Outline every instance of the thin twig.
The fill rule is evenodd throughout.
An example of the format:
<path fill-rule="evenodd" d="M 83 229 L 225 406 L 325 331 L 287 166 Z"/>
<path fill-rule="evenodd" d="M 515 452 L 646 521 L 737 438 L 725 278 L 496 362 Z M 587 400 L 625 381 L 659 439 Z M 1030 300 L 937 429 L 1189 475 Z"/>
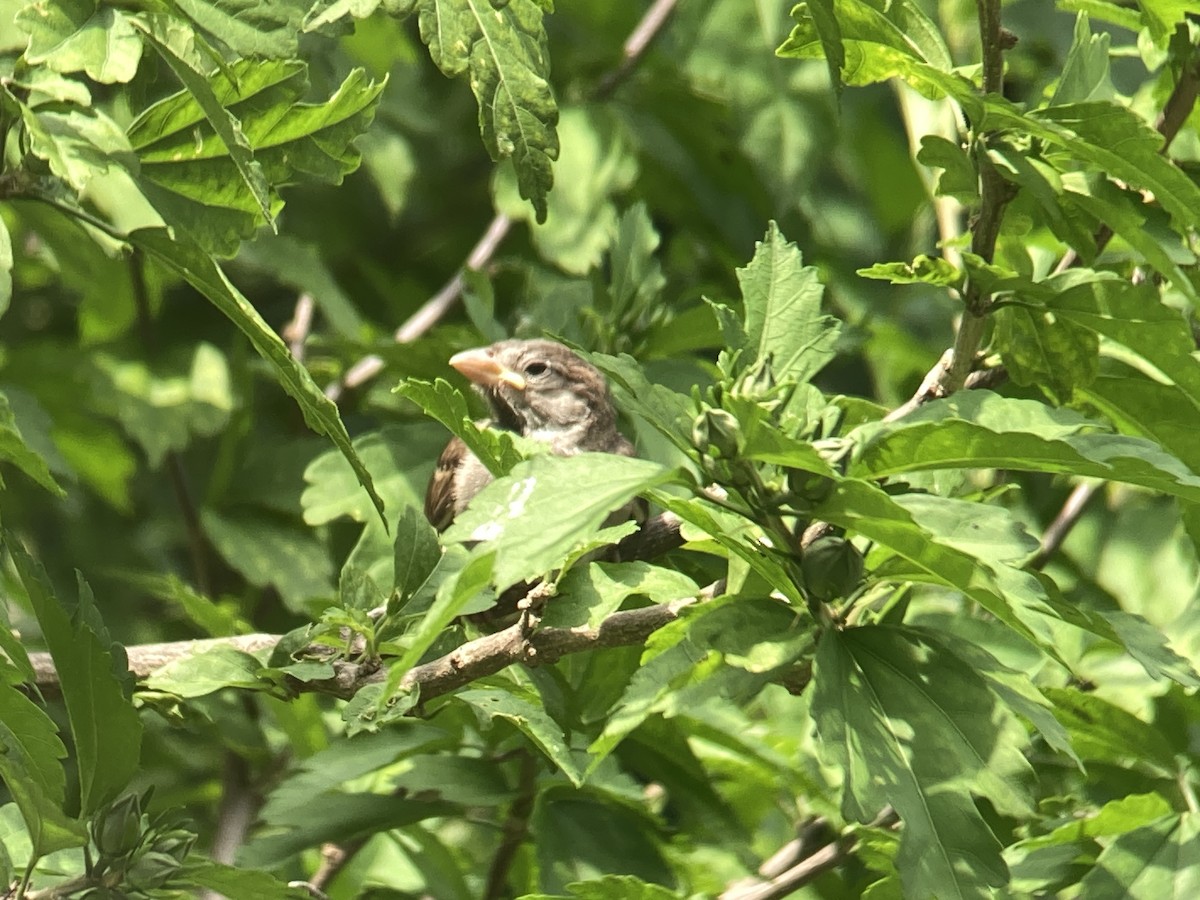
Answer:
<path fill-rule="evenodd" d="M 467 258 L 463 266 L 440 290 L 397 329 L 393 336 L 396 343 L 407 343 L 426 333 L 452 309 L 461 296 L 464 286 L 463 272 L 471 270 L 480 270 L 487 266 L 510 231 L 513 221 L 503 213 L 497 213 Z M 680 0 L 656 0 L 639 21 L 624 44 L 622 61 L 610 72 L 601 78 L 592 96 L 597 100 L 606 99 L 630 76 L 654 39 L 662 31 Z M 337 402 L 346 390 L 357 388 L 380 373 L 386 365 L 380 356 L 373 354 L 361 359 L 350 367 L 339 381 L 330 383 L 325 389 L 326 397 Z"/>
<path fill-rule="evenodd" d="M 226 750 L 220 801 L 210 855 L 213 861 L 229 865 L 234 862 L 238 850 L 243 844 L 260 806 L 260 798 L 254 789 L 248 765 L 242 757 L 233 751 Z M 223 895 L 216 891 L 206 890 L 199 895 L 206 900 L 219 900 Z"/>
<path fill-rule="evenodd" d="M 328 842 L 321 846 L 321 862 L 311 878 L 303 886 L 316 896 L 323 897 L 324 891 L 334 878 L 366 844 L 367 836 L 339 843 Z"/>
<path fill-rule="evenodd" d="M 1056 517 L 1047 528 L 1043 536 L 1040 549 L 1030 561 L 1028 567 L 1035 570 L 1042 569 L 1058 550 L 1081 517 L 1089 502 L 1104 482 L 1085 482 L 1079 484 L 1074 488 Z"/>
<path fill-rule="evenodd" d="M 305 350 L 305 343 L 311 330 L 315 303 L 312 295 L 307 292 L 302 292 L 297 299 L 292 319 L 281 329 L 281 335 L 288 344 L 291 355 L 299 362 L 303 362 Z"/>

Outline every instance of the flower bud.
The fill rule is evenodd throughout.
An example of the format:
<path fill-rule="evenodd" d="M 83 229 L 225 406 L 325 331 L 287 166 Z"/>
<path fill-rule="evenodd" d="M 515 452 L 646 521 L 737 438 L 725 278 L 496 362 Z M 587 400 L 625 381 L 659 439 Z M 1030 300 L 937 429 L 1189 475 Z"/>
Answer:
<path fill-rule="evenodd" d="M 850 541 L 836 536 L 820 537 L 802 552 L 801 569 L 809 595 L 819 601 L 827 601 L 850 594 L 862 582 L 864 567 L 862 555 Z"/>
<path fill-rule="evenodd" d="M 142 830 L 140 797 L 131 793 L 110 805 L 92 821 L 92 838 L 101 856 L 112 858 L 122 857 L 136 848 L 140 839 Z"/>
<path fill-rule="evenodd" d="M 692 439 L 695 446 L 702 451 L 707 451 L 711 445 L 715 456 L 736 457 L 741 449 L 742 437 L 739 422 L 733 414 L 723 409 L 705 409 L 694 421 L 692 431 Z"/>

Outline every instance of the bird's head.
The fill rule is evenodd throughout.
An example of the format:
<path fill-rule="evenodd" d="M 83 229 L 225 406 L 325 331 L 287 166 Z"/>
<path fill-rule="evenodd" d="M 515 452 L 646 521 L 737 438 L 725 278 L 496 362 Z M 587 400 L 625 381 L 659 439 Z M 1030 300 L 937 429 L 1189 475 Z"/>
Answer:
<path fill-rule="evenodd" d="M 475 384 L 489 401 L 498 426 L 555 445 L 566 442 L 588 450 L 586 436 L 593 433 L 611 433 L 615 423 L 615 414 L 606 381 L 599 371 L 567 347 L 551 340 L 504 340 L 487 347 L 464 351 L 451 358 L 450 364 Z"/>

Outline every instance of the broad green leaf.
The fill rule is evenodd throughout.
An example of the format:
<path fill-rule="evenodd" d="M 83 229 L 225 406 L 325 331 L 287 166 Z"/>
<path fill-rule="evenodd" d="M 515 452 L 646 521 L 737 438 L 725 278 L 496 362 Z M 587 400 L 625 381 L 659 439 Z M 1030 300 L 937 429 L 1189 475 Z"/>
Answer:
<path fill-rule="evenodd" d="M 952 196 L 968 207 L 979 202 L 978 171 L 972 157 L 958 144 L 937 135 L 923 135 L 917 157 L 918 162 L 931 168 L 939 168 L 943 170 L 937 181 L 936 194 L 943 196 Z"/>
<path fill-rule="evenodd" d="M 581 900 L 680 900 L 684 895 L 658 884 L 647 882 L 633 876 L 625 875 L 605 875 L 594 880 L 582 881 L 568 883 L 565 888 L 571 897 Z M 562 894 L 535 894 L 523 894 L 518 900 L 561 900 Z"/>
<path fill-rule="evenodd" d="M 644 203 L 640 202 L 623 212 L 617 225 L 616 238 L 610 253 L 610 274 L 608 287 L 609 307 L 606 314 L 618 326 L 633 316 L 648 312 L 667 282 L 655 254 L 661 241 Z"/>
<path fill-rule="evenodd" d="M 834 0 L 832 7 L 840 33 L 841 59 L 841 78 L 846 84 L 859 86 L 899 77 L 926 96 L 937 97 L 948 94 L 963 103 L 974 120 L 978 102 L 972 84 L 961 76 L 951 72 L 952 62 L 938 30 L 912 0 L 900 0 L 882 9 L 867 0 Z M 806 3 L 799 3 L 791 11 L 796 23 L 787 40 L 775 51 L 782 57 L 808 59 L 824 57 L 830 48 L 827 2 L 815 11 Z"/>
<path fill-rule="evenodd" d="M 226 688 L 257 690 L 268 690 L 272 685 L 260 676 L 264 664 L 255 656 L 230 646 L 216 646 L 173 660 L 151 673 L 146 680 L 146 685 L 150 690 L 168 693 L 184 698 L 195 698 Z"/>
<path fill-rule="evenodd" d="M 358 166 L 360 157 L 351 142 L 369 126 L 385 82 L 372 83 L 361 69 L 352 70 L 335 93 L 324 103 L 301 102 L 308 88 L 306 65 L 296 60 L 242 60 L 203 79 L 203 103 L 190 89 L 167 97 L 145 110 L 128 128 L 129 139 L 140 160 L 141 183 L 151 201 L 171 224 L 189 231 L 207 249 L 228 257 L 261 225 L 271 221 L 283 204 L 275 192 L 280 185 L 305 180 L 337 184 Z M 235 151 L 230 151 L 224 126 L 214 131 L 213 120 L 240 128 L 241 144 L 230 135 Z"/>
<path fill-rule="evenodd" d="M 1056 717 L 1068 730 L 1075 751 L 1085 763 L 1096 762 L 1112 765 L 1155 778 L 1174 779 L 1177 768 L 1175 751 L 1163 733 L 1158 729 L 1099 696 L 1073 689 L 1043 688 L 1044 695 L 1054 703 Z"/>
<path fill-rule="evenodd" d="M 1085 387 L 1096 377 L 1099 360 L 1099 339 L 1095 333 L 1067 319 L 1057 317 L 1048 310 L 1013 304 L 997 309 L 994 314 L 995 328 L 994 339 L 1010 375 L 1016 384 L 1040 387 L 1061 403 L 1070 402 L 1077 388 Z"/>
<path fill-rule="evenodd" d="M 297 55 L 298 34 L 303 16 L 312 4 L 309 0 L 174 0 L 175 5 L 192 23 L 227 45 L 239 56 L 277 58 Z"/>
<path fill-rule="evenodd" d="M 472 706 L 482 721 L 500 718 L 509 722 L 527 736 L 563 773 L 577 787 L 583 783 L 583 774 L 566 742 L 563 730 L 545 711 L 543 701 L 532 691 L 513 685 L 505 685 L 500 687 L 476 688 L 460 691 L 455 695 L 456 699 Z"/>
<path fill-rule="evenodd" d="M 313 531 L 291 522 L 253 511 L 235 509 L 222 512 L 205 508 L 200 516 L 204 532 L 227 563 L 239 572 L 249 584 L 259 587 L 274 586 L 288 608 L 296 612 L 309 612 L 307 601 L 332 596 L 334 569 L 325 545 Z M 376 602 L 382 602 L 382 594 Z"/>
<path fill-rule="evenodd" d="M 405 506 L 401 511 L 394 544 L 394 574 L 393 589 L 402 600 L 407 600 L 428 578 L 436 566 L 441 556 L 437 533 L 415 506 Z"/>
<path fill-rule="evenodd" d="M 1170 36 L 1178 24 L 1183 23 L 1190 13 L 1195 13 L 1194 5 L 1188 0 L 1139 0 L 1137 5 L 1142 12 L 1143 20 L 1156 40 L 1163 41 Z"/>
<path fill-rule="evenodd" d="M 1157 793 L 1130 795 L 1107 803 L 1098 809 L 1095 814 L 1060 826 L 1050 833 L 1030 838 L 1020 842 L 1017 847 L 1032 848 L 1077 841 L 1088 838 L 1121 835 L 1170 814 L 1171 810 L 1170 803 Z"/>
<path fill-rule="evenodd" d="M 168 453 L 185 449 L 194 435 L 208 437 L 218 434 L 227 424 L 235 404 L 228 365 L 224 354 L 208 343 L 199 343 L 184 371 L 154 372 L 144 361 L 121 359 L 102 352 L 94 356 L 98 393 L 128 434 L 142 446 L 153 468 L 159 467 Z"/>
<path fill-rule="evenodd" d="M 169 42 L 161 39 L 157 29 L 135 20 L 149 42 L 164 60 L 204 115 L 205 119 L 222 145 L 243 185 L 256 205 L 263 221 L 275 229 L 273 203 L 269 186 L 261 164 L 254 159 L 254 152 L 238 120 L 224 105 L 214 89 L 211 77 L 193 67 L 189 60 L 178 54 Z"/>
<path fill-rule="evenodd" d="M 1076 196 L 1066 182 L 1075 173 L 1061 173 L 1045 161 L 1002 140 L 996 140 L 989 143 L 987 158 L 1001 175 L 1021 188 L 1045 217 L 1046 224 L 1058 237 L 1078 252 L 1085 261 L 1090 262 L 1096 255 L 1095 224 L 1092 220 L 1095 215 L 1084 203 L 1070 203 Z M 1098 174 L 1089 180 L 1112 186 Z M 1108 217 L 1102 217 L 1100 221 L 1109 222 Z"/>
<path fill-rule="evenodd" d="M 520 195 L 532 203 L 539 223 L 547 218 L 547 195 L 554 181 L 550 163 L 559 155 L 559 145 L 555 127 L 559 113 L 548 82 L 549 64 L 542 10 L 534 0 L 512 0 L 497 8 L 486 0 L 419 0 L 419 24 L 422 40 L 427 44 L 433 61 L 448 77 L 467 72 L 479 107 L 479 125 L 484 144 L 493 160 L 513 159 Z"/>
<path fill-rule="evenodd" d="M 814 672 L 813 716 L 821 739 L 821 754 L 844 773 L 843 811 L 848 818 L 870 822 L 885 805 L 892 804 L 905 825 L 896 862 L 908 896 L 988 897 L 987 887 L 1003 885 L 1008 878 L 999 843 L 976 808 L 971 794 L 977 794 L 1012 812 L 1030 807 L 1020 782 L 1031 771 L 1020 751 L 1024 731 L 1007 709 L 997 703 L 977 672 L 927 636 L 887 625 L 826 632 L 819 645 Z"/>
<path fill-rule="evenodd" d="M 20 810 L 36 855 L 40 856 L 61 849 L 83 845 L 87 839 L 83 824 L 69 818 L 63 811 L 65 776 L 60 760 L 67 755 L 54 724 L 46 714 L 14 687 L 0 682 L 0 778 Z"/>
<path fill-rule="evenodd" d="M 291 825 L 325 795 L 345 783 L 385 768 L 399 760 L 417 753 L 452 747 L 454 743 L 453 735 L 422 721 L 408 719 L 376 734 L 366 734 L 351 738 L 343 737 L 331 742 L 329 746 L 304 760 L 277 785 L 272 789 L 260 814 L 264 822 L 276 825 Z"/>
<path fill-rule="evenodd" d="M 833 357 L 840 326 L 837 320 L 821 311 L 822 286 L 813 267 L 803 267 L 800 251 L 784 238 L 776 224 L 772 223 L 763 241 L 757 244 L 754 258 L 746 267 L 737 271 L 745 308 L 746 346 L 751 355 L 742 362 L 772 359 L 772 373 L 780 380 L 808 381 Z"/>
<path fill-rule="evenodd" d="M 56 0 L 51 3 L 30 3 L 17 13 L 15 24 L 30 35 L 29 45 L 24 54 L 25 61 L 34 66 L 43 64 L 60 73 L 83 71 L 93 80 L 103 83 L 122 83 L 130 81 L 136 73 L 142 50 L 142 40 L 129 14 L 122 10 L 100 5 L 94 0 Z"/>
<path fill-rule="evenodd" d="M 1143 26 L 1142 18 L 1138 10 L 1123 6 L 1113 0 L 1058 0 L 1057 5 L 1066 10 L 1086 13 L 1091 16 L 1120 26 L 1136 34 Z"/>
<path fill-rule="evenodd" d="M 546 214 L 535 222 L 536 212 L 520 199 L 529 195 L 518 187 L 519 172 L 510 167 L 498 167 L 493 185 L 497 210 L 516 220 L 528 220 L 534 244 L 544 259 L 568 273 L 584 276 L 599 265 L 617 230 L 618 216 L 613 197 L 628 190 L 637 176 L 637 163 L 615 119 L 601 110 L 569 106 L 563 110 L 557 127 L 561 150 L 552 168 L 555 187 L 546 198 Z"/>
<path fill-rule="evenodd" d="M 265 871 L 224 864 L 210 860 L 186 862 L 179 871 L 177 878 L 184 883 L 199 886 L 222 896 L 235 897 L 253 897 L 257 900 L 301 900 L 311 897 L 311 891 L 298 887 L 294 887 Z"/>
<path fill-rule="evenodd" d="M 1076 102 L 1097 101 L 1108 101 L 1114 99 L 1115 90 L 1110 77 L 1109 50 L 1112 36 L 1107 32 L 1092 33 L 1088 16 L 1081 12 L 1076 19 L 1073 42 L 1054 92 L 1049 101 L 1050 106 Z"/>
<path fill-rule="evenodd" d="M 822 520 L 839 525 L 889 548 L 914 565 L 919 572 L 904 574 L 909 579 L 950 586 L 978 603 L 1019 634 L 1046 649 L 1054 647 L 1054 624 L 1060 617 L 1048 603 L 1045 591 L 1034 575 L 1005 564 L 1026 554 L 1033 543 L 1002 510 L 964 501 L 914 494 L 894 498 L 872 483 L 851 478 L 837 482 L 830 497 L 819 505 L 814 513 Z"/>
<path fill-rule="evenodd" d="M 29 599 L 52 657 L 67 709 L 79 772 L 81 810 L 85 817 L 113 799 L 127 786 L 139 768 L 142 728 L 139 716 L 114 673 L 113 657 L 105 641 L 83 622 L 74 622 L 52 592 L 44 568 L 28 555 L 14 535 L 6 531 L 3 538 Z"/>
<path fill-rule="evenodd" d="M 966 467 L 987 467 L 1060 473 L 1083 477 L 1094 477 L 1137 485 L 1192 500 L 1200 500 L 1200 477 L 1149 440 L 1121 435 L 1088 433 L 1095 424 L 1066 410 L 1056 410 L 1036 402 L 1003 397 L 978 389 L 926 404 L 908 417 L 893 423 L 873 423 L 856 430 L 861 443 L 849 470 L 851 475 L 862 477 L 882 477 L 908 471 Z"/>
<path fill-rule="evenodd" d="M 445 444 L 445 434 L 434 423 L 409 422 L 402 426 L 387 427 L 356 436 L 351 446 L 361 459 L 389 511 L 420 506 L 436 457 Z M 305 488 L 301 496 L 305 522 L 310 525 L 322 525 L 344 516 L 356 522 L 368 522 L 381 527 L 379 538 L 383 542 L 382 522 L 374 518 L 370 497 L 356 489 L 357 477 L 347 460 L 338 450 L 332 449 L 314 458 L 304 471 Z"/>
<path fill-rule="evenodd" d="M 485 487 L 445 533 L 445 542 L 482 541 L 495 556 L 494 584 L 501 589 L 548 572 L 602 525 L 606 517 L 646 489 L 670 479 L 673 471 L 651 461 L 598 453 L 585 453 L 569 457 L 542 455 L 516 464 L 510 473 Z"/>
<path fill-rule="evenodd" d="M 542 626 L 570 628 L 586 625 L 594 628 L 631 596 L 645 596 L 655 604 L 697 595 L 700 587 L 686 574 L 645 562 L 594 563 L 573 568 L 559 582 L 554 600 L 547 604 L 542 616 Z"/>
<path fill-rule="evenodd" d="M 511 434 L 498 430 L 479 427 L 469 416 L 465 399 L 452 385 L 440 378 L 433 383 L 411 379 L 396 386 L 395 392 L 417 404 L 430 416 L 438 420 L 464 442 L 494 476 L 506 474 L 522 458 L 514 446 Z"/>
<path fill-rule="evenodd" d="M 276 376 L 285 390 L 296 400 L 310 428 L 330 438 L 347 459 L 364 489 L 370 497 L 380 517 L 384 516 L 383 502 L 376 492 L 369 473 L 353 449 L 348 434 L 335 405 L 321 391 L 305 368 L 296 361 L 282 341 L 245 297 L 235 288 L 215 261 L 194 244 L 169 235 L 165 229 L 139 229 L 128 236 L 131 243 L 144 250 L 180 276 L 205 296 L 245 334 L 258 353 L 274 368 Z"/>
<path fill-rule="evenodd" d="M 1190 811 L 1175 815 L 1170 815 L 1137 829 L 1118 836 L 1102 851 L 1095 864 L 1079 884 L 1081 895 L 1102 900 L 1157 900 L 1164 897 L 1188 897 L 1200 892 L 1200 814 Z"/>
<path fill-rule="evenodd" d="M 937 286 L 956 287 L 961 285 L 965 277 L 963 272 L 944 258 L 938 257 L 931 257 L 921 254 L 914 259 L 912 263 L 880 263 L 857 270 L 857 274 L 862 277 L 888 281 L 894 284 L 908 284 L 923 283 Z"/>
<path fill-rule="evenodd" d="M 45 460 L 27 444 L 17 424 L 7 396 L 0 391 L 0 461 L 14 465 L 30 478 L 52 494 L 60 498 L 66 497 L 66 493 L 53 476 Z M 0 476 L 0 487 L 3 487 L 3 480 Z"/>
<path fill-rule="evenodd" d="M 110 167 L 128 169 L 136 166 L 128 140 L 116 122 L 99 110 L 52 104 L 47 108 L 32 109 L 21 103 L 20 109 L 27 136 L 30 152 L 47 163 L 51 171 L 79 194 L 88 189 L 96 177 Z M 0 85 L 0 92 L 8 90 Z"/>
<path fill-rule="evenodd" d="M 649 381 L 637 362 L 630 355 L 613 356 L 595 353 L 587 357 L 608 379 L 619 407 L 635 414 L 657 430 L 677 447 L 686 452 L 692 448 L 686 436 L 692 403 L 689 397 L 660 384 Z"/>

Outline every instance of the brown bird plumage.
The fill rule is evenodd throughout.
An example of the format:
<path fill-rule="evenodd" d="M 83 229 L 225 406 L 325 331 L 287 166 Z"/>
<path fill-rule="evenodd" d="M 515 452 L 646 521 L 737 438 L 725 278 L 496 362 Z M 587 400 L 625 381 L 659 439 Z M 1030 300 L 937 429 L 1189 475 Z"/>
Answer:
<path fill-rule="evenodd" d="M 588 451 L 634 456 L 634 447 L 617 429 L 616 413 L 606 381 L 599 371 L 565 346 L 549 340 L 505 340 L 486 347 L 464 351 L 451 358 L 450 364 L 474 383 L 490 404 L 492 425 L 548 444 L 554 454 L 567 455 Z M 483 487 L 492 480 L 491 474 L 458 437 L 452 439 L 440 456 L 425 497 L 425 516 L 441 532 Z"/>

